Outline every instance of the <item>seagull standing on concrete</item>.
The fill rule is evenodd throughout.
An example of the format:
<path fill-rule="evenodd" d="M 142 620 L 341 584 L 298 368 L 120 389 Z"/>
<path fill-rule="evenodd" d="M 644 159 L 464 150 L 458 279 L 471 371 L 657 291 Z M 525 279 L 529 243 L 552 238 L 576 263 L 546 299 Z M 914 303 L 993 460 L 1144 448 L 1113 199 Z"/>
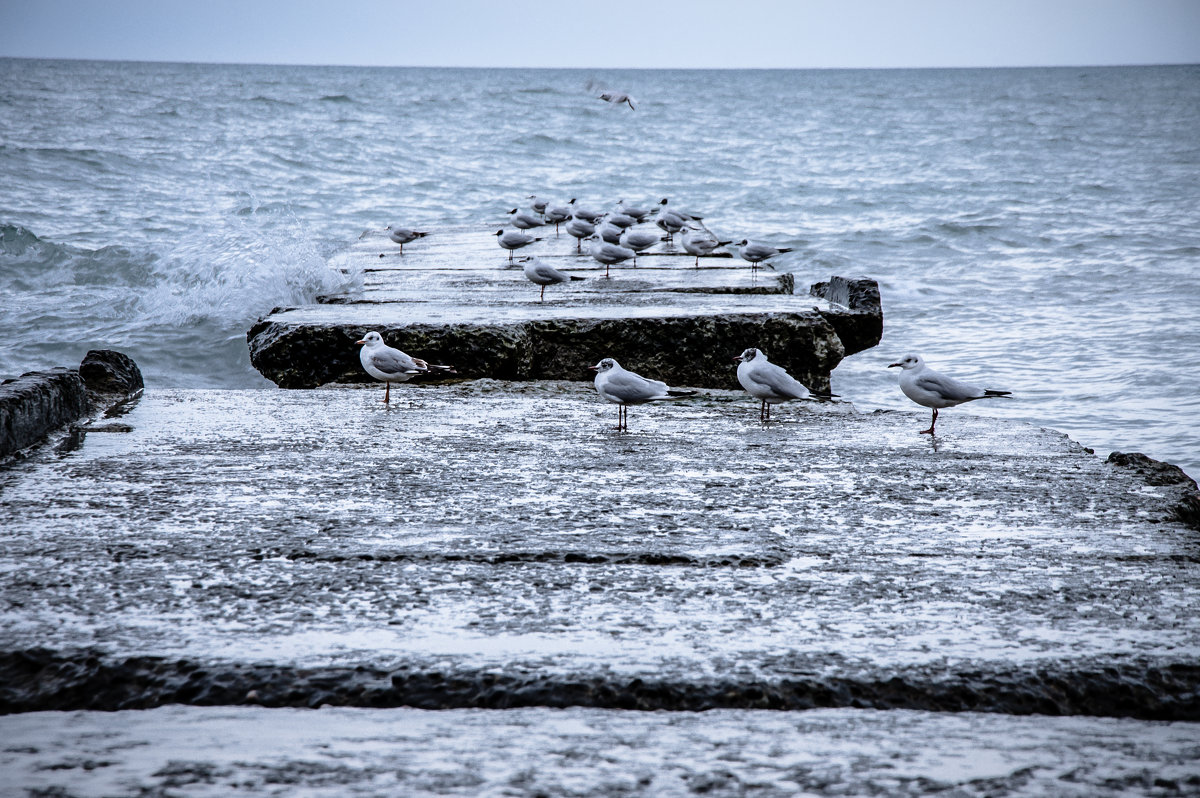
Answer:
<path fill-rule="evenodd" d="M 620 227 L 612 224 L 606 219 L 596 227 L 596 233 L 602 240 L 612 244 L 620 244 L 623 231 Z"/>
<path fill-rule="evenodd" d="M 572 217 L 564 227 L 569 234 L 577 239 L 577 252 L 582 252 L 581 245 L 582 240 L 594 234 L 595 230 L 595 226 L 591 223 L 583 219 Z"/>
<path fill-rule="evenodd" d="M 518 208 L 514 208 L 508 212 L 512 217 L 512 225 L 522 230 L 527 230 L 541 226 L 545 224 L 543 220 L 530 214 L 523 212 Z"/>
<path fill-rule="evenodd" d="M 513 251 L 543 239 L 534 237 L 519 231 L 506 231 L 502 229 L 495 234 L 498 238 L 499 245 L 503 248 L 509 250 L 509 262 L 513 262 Z"/>
<path fill-rule="evenodd" d="M 530 204 L 530 208 L 539 214 L 544 214 L 549 203 L 549 200 L 540 198 L 535 195 L 531 195 L 527 198 L 532 201 Z"/>
<path fill-rule="evenodd" d="M 635 373 L 625 370 L 612 358 L 605 358 L 589 368 L 597 373 L 594 382 L 597 391 L 601 397 L 608 401 L 619 405 L 617 430 L 627 430 L 627 406 L 657 401 L 678 399 L 694 395 L 696 391 L 673 390 L 661 381 L 646 379 Z"/>
<path fill-rule="evenodd" d="M 628 259 L 636 257 L 636 252 L 623 246 L 602 241 L 594 241 L 589 249 L 589 254 L 598 261 L 606 265 L 606 277 L 609 277 L 609 267 Z"/>
<path fill-rule="evenodd" d="M 663 240 L 663 237 L 658 234 L 650 232 L 633 230 L 627 230 L 622 236 L 620 241 L 621 245 L 635 252 L 634 265 L 636 265 L 636 254 L 640 254 L 647 249 Z"/>
<path fill-rule="evenodd" d="M 581 218 L 595 225 L 604 214 L 601 212 L 586 208 L 580 205 L 576 205 L 576 199 L 574 198 L 567 203 L 570 207 L 571 214 L 576 218 Z"/>
<path fill-rule="evenodd" d="M 386 228 L 389 232 L 389 238 L 394 242 L 400 244 L 400 254 L 403 255 L 403 246 L 404 244 L 429 235 L 429 232 L 419 232 L 408 228 L 396 227 L 390 225 Z"/>
<path fill-rule="evenodd" d="M 955 406 L 972 400 L 1010 396 L 1011 392 L 985 389 L 960 381 L 929 368 L 923 358 L 913 353 L 888 366 L 903 368 L 899 381 L 902 392 L 917 404 L 933 409 L 930 429 L 922 430 L 921 434 L 934 434 L 939 409 Z"/>
<path fill-rule="evenodd" d="M 523 267 L 525 277 L 532 282 L 541 286 L 539 302 L 544 301 L 544 291 L 546 286 L 574 280 L 582 280 L 586 278 L 565 274 L 534 256 L 525 260 Z"/>
<path fill-rule="evenodd" d="M 441 365 L 432 365 L 421 359 L 412 357 L 397 349 L 387 346 L 378 332 L 372 331 L 354 343 L 363 347 L 360 351 L 360 361 L 367 373 L 376 379 L 385 382 L 385 396 L 383 400 L 385 404 L 390 403 L 390 383 L 395 382 L 407 382 L 415 376 L 437 370 L 449 373 L 455 373 L 453 367 Z"/>
<path fill-rule="evenodd" d="M 653 211 L 652 209 L 639 207 L 626 204 L 624 200 L 619 200 L 616 207 L 618 213 L 632 217 L 639 223 L 645 220 Z"/>
<path fill-rule="evenodd" d="M 757 268 L 757 264 L 779 254 L 791 252 L 793 248 L 778 248 L 763 244 L 754 243 L 744 239 L 738 244 L 740 257 L 751 264 L 753 268 Z"/>
<path fill-rule="evenodd" d="M 695 265 L 698 269 L 698 257 L 703 256 L 709 256 L 718 246 L 730 245 L 731 241 L 719 241 L 711 232 L 702 229 L 698 230 L 685 226 L 681 239 L 684 250 L 696 257 Z"/>
<path fill-rule="evenodd" d="M 571 218 L 573 209 L 570 203 L 558 205 L 547 205 L 544 211 L 544 217 L 547 223 L 555 225 L 556 237 L 558 236 L 559 228 L 559 224 Z M 573 203 L 574 199 L 569 202 Z"/>
<path fill-rule="evenodd" d="M 737 370 L 738 381 L 748 393 L 761 400 L 760 421 L 767 422 L 770 418 L 770 405 L 783 403 L 788 401 L 810 399 L 813 395 L 809 389 L 790 375 L 781 367 L 768 361 L 766 355 L 756 348 L 748 348 L 740 355 L 733 357 L 734 361 L 739 363 Z"/>

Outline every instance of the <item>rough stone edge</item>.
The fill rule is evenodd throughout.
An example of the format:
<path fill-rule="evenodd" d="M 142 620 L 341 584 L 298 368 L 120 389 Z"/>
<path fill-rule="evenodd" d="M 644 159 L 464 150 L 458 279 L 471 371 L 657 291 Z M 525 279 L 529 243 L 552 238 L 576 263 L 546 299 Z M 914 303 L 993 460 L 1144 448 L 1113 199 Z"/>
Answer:
<path fill-rule="evenodd" d="M 391 670 L 371 665 L 312 668 L 143 656 L 116 659 L 92 650 L 62 653 L 40 648 L 0 652 L 0 715 L 36 711 L 148 709 L 172 703 L 199 706 L 259 705 L 270 707 L 456 708 L 581 707 L 651 711 L 701 711 L 718 708 L 792 710 L 832 707 L 1138 718 L 1143 720 L 1200 721 L 1200 663 L 1148 661 L 1038 663 L 1027 668 L 1003 663 L 953 669 L 918 667 L 843 674 L 786 677 L 662 678 L 600 673 L 542 673 L 523 670 L 425 670 L 400 666 Z"/>
<path fill-rule="evenodd" d="M 883 327 L 882 299 L 877 281 L 868 277 L 847 278 L 834 275 L 829 280 L 813 284 L 808 291 L 811 296 L 822 298 L 844 310 L 818 310 L 827 320 L 841 339 L 847 356 L 857 353 L 878 345 L 882 337 Z"/>
<path fill-rule="evenodd" d="M 109 417 L 122 414 L 141 397 L 145 385 L 140 370 L 132 359 L 122 353 L 111 350 L 90 350 L 77 369 L 58 367 L 45 371 L 33 371 L 0 383 L 0 467 L 30 455 L 56 437 L 59 451 L 68 451 L 81 445 L 89 423 L 100 417 Z"/>
<path fill-rule="evenodd" d="M 1178 494 L 1171 508 L 1170 520 L 1179 522 L 1194 530 L 1200 530 L 1200 492 L 1197 488 L 1197 483 L 1178 466 L 1151 458 L 1141 453 L 1135 452 L 1126 453 L 1113 451 L 1109 456 L 1106 462 L 1115 466 L 1132 469 L 1142 477 L 1149 486 L 1176 487 Z"/>

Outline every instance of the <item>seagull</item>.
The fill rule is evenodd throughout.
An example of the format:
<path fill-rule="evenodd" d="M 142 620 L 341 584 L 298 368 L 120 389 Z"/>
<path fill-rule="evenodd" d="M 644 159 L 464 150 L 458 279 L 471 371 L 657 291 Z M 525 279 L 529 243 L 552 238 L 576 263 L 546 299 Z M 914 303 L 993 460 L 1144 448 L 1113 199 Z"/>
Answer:
<path fill-rule="evenodd" d="M 544 217 L 547 223 L 551 223 L 555 225 L 556 237 L 558 236 L 558 225 L 573 216 L 571 203 L 575 201 L 572 199 L 569 203 L 561 205 L 547 205 L 544 211 Z"/>
<path fill-rule="evenodd" d="M 737 370 L 738 381 L 748 393 L 761 400 L 760 421 L 764 422 L 770 420 L 770 405 L 783 403 L 792 400 L 805 400 L 814 396 L 808 388 L 788 374 L 782 367 L 769 362 L 766 355 L 762 351 L 755 348 L 748 348 L 740 355 L 733 357 L 734 361 L 739 363 Z M 823 399 L 833 395 L 822 395 Z"/>
<path fill-rule="evenodd" d="M 599 99 L 610 103 L 614 105 L 618 105 L 623 103 L 628 104 L 631 110 L 636 110 L 633 104 L 632 99 L 628 94 L 620 92 L 606 91 L 599 94 Z"/>
<path fill-rule="evenodd" d="M 627 259 L 636 257 L 636 252 L 623 246 L 602 241 L 594 241 L 589 249 L 589 254 L 598 261 L 606 265 L 606 277 L 609 276 L 609 267 L 614 264 L 622 262 Z"/>
<path fill-rule="evenodd" d="M 403 244 L 408 243 L 415 240 L 429 235 L 429 232 L 419 232 L 411 229 L 400 227 L 394 227 L 390 225 L 386 228 L 389 232 L 389 238 L 394 242 L 400 244 L 400 254 L 403 255 Z"/>
<path fill-rule="evenodd" d="M 632 250 L 637 254 L 641 254 L 645 250 L 665 239 L 657 233 L 643 231 L 627 230 L 622 236 L 620 242 L 622 246 Z M 633 262 L 636 266 L 636 254 Z"/>
<path fill-rule="evenodd" d="M 602 240 L 612 244 L 619 244 L 622 236 L 623 230 L 617 226 L 605 221 L 596 228 L 596 231 Z"/>
<path fill-rule="evenodd" d="M 985 389 L 966 383 L 942 374 L 928 367 L 923 358 L 915 354 L 909 354 L 898 362 L 888 365 L 903 368 L 899 381 L 902 392 L 917 404 L 933 409 L 931 427 L 920 433 L 934 435 L 939 408 L 947 408 L 978 399 L 1010 396 L 1011 392 Z"/>
<path fill-rule="evenodd" d="M 695 265 L 698 269 L 698 257 L 703 256 L 709 256 L 718 246 L 730 245 L 731 241 L 720 241 L 710 232 L 706 230 L 696 230 L 690 227 L 683 229 L 681 240 L 682 245 L 685 251 L 696 256 Z"/>
<path fill-rule="evenodd" d="M 519 231 L 506 231 L 502 229 L 495 234 L 498 238 L 499 245 L 503 248 L 509 250 L 509 261 L 513 262 L 513 251 L 543 239 L 534 237 Z"/>
<path fill-rule="evenodd" d="M 539 214 L 544 214 L 549 203 L 549 200 L 539 198 L 535 195 L 531 195 L 526 198 L 532 200 L 530 208 Z"/>
<path fill-rule="evenodd" d="M 739 251 L 739 256 L 744 260 L 751 263 L 752 268 L 757 268 L 757 264 L 779 254 L 793 251 L 792 248 L 776 248 L 769 245 L 754 243 L 744 239 L 738 243 Z"/>
<path fill-rule="evenodd" d="M 512 225 L 520 229 L 526 230 L 541 226 L 545 224 L 543 220 L 522 211 L 518 208 L 514 208 L 507 213 L 513 216 Z"/>
<path fill-rule="evenodd" d="M 582 280 L 586 278 L 563 273 L 534 256 L 525 260 L 523 267 L 525 277 L 532 282 L 541 286 L 541 291 L 539 301 L 544 301 L 544 290 L 547 285 L 557 284 L 571 280 Z"/>
<path fill-rule="evenodd" d="M 669 237 L 678 232 L 686 226 L 688 221 L 694 218 L 668 208 L 668 199 L 664 198 L 660 203 L 661 208 L 654 223 L 666 232 Z"/>
<path fill-rule="evenodd" d="M 572 215 L 577 218 L 581 218 L 594 224 L 605 214 L 576 205 L 576 199 L 572 198 L 567 204 L 572 207 L 570 210 Z"/>
<path fill-rule="evenodd" d="M 597 391 L 601 397 L 608 401 L 619 405 L 617 430 L 627 430 L 627 406 L 655 401 L 678 399 L 694 395 L 696 391 L 676 390 L 671 389 L 663 382 L 644 378 L 637 374 L 624 369 L 612 358 L 605 358 L 589 368 L 597 373 L 594 382 Z"/>
<path fill-rule="evenodd" d="M 669 198 L 663 198 L 659 203 L 660 207 L 658 210 L 660 217 L 663 213 L 668 212 L 683 219 L 685 221 L 700 221 L 704 218 L 698 215 L 685 212 L 675 208 L 669 208 Z"/>
<path fill-rule="evenodd" d="M 605 215 L 605 220 L 609 223 L 618 227 L 623 230 L 635 225 L 639 220 L 633 216 L 623 213 L 618 210 Z"/>
<path fill-rule="evenodd" d="M 565 224 L 565 229 L 569 234 L 577 239 L 577 252 L 582 252 L 581 245 L 582 240 L 592 235 L 595 231 L 595 226 L 591 223 L 585 220 L 573 217 Z"/>
<path fill-rule="evenodd" d="M 618 213 L 632 217 L 638 222 L 644 221 L 653 211 L 650 209 L 627 205 L 623 199 L 617 202 L 617 209 Z"/>
<path fill-rule="evenodd" d="M 407 382 L 415 376 L 437 370 L 449 373 L 456 373 L 452 367 L 443 365 L 432 365 L 421 359 L 412 357 L 397 349 L 387 346 L 379 332 L 371 331 L 355 343 L 363 347 L 360 351 L 361 364 L 370 376 L 385 382 L 385 396 L 383 400 L 385 404 L 390 403 L 390 383 L 395 382 Z"/>

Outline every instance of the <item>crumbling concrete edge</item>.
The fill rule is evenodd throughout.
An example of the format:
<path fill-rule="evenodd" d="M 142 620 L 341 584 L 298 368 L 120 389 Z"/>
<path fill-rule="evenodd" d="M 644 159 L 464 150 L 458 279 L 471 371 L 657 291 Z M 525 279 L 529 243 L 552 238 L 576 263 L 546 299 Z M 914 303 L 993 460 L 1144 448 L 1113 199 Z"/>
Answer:
<path fill-rule="evenodd" d="M 454 708 L 581 707 L 651 711 L 703 711 L 713 709 L 805 710 L 820 707 L 847 707 L 955 712 L 992 712 L 1019 715 L 1078 715 L 1174 721 L 1200 721 L 1200 664 L 1160 659 L 1042 662 L 1031 667 L 991 662 L 952 668 L 926 666 L 777 677 L 734 673 L 721 678 L 600 673 L 555 673 L 519 668 L 487 670 L 374 665 L 314 667 L 148 656 L 117 657 L 94 650 L 59 652 L 39 648 L 0 652 L 0 714 L 46 711 L 148 709 L 165 705 L 298 707 L 343 706 L 369 708 L 413 707 L 433 710 Z"/>
<path fill-rule="evenodd" d="M 1132 469 L 1144 478 L 1147 485 L 1154 486 L 1174 486 L 1178 492 L 1171 509 L 1171 515 L 1168 520 L 1177 521 L 1195 530 L 1200 530 L 1200 492 L 1197 488 L 1197 483 L 1178 466 L 1151 458 L 1141 453 L 1135 452 L 1126 453 L 1113 451 L 1105 461 L 1115 466 Z"/>
<path fill-rule="evenodd" d="M 60 451 L 78 447 L 89 429 L 101 429 L 94 424 L 98 418 L 119 415 L 136 403 L 145 388 L 140 370 L 132 359 L 122 353 L 111 350 L 90 350 L 77 369 L 61 367 L 31 372 L 0 383 L 0 466 L 27 456 L 55 438 Z"/>

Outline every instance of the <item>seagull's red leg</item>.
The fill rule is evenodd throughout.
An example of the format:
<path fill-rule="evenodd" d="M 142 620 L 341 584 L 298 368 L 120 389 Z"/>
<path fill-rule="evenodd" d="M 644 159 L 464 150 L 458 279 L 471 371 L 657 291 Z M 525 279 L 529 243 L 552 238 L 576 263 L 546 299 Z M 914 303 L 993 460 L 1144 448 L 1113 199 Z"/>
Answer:
<path fill-rule="evenodd" d="M 931 425 L 929 429 L 921 431 L 920 434 L 927 434 L 934 435 L 936 421 L 938 414 L 937 408 L 933 408 L 932 415 Z"/>
<path fill-rule="evenodd" d="M 539 301 L 544 303 L 544 291 L 545 287 L 544 284 L 541 288 L 540 297 Z"/>
<path fill-rule="evenodd" d="M 385 381 L 385 397 L 383 401 L 386 405 L 390 403 L 390 382 Z"/>

